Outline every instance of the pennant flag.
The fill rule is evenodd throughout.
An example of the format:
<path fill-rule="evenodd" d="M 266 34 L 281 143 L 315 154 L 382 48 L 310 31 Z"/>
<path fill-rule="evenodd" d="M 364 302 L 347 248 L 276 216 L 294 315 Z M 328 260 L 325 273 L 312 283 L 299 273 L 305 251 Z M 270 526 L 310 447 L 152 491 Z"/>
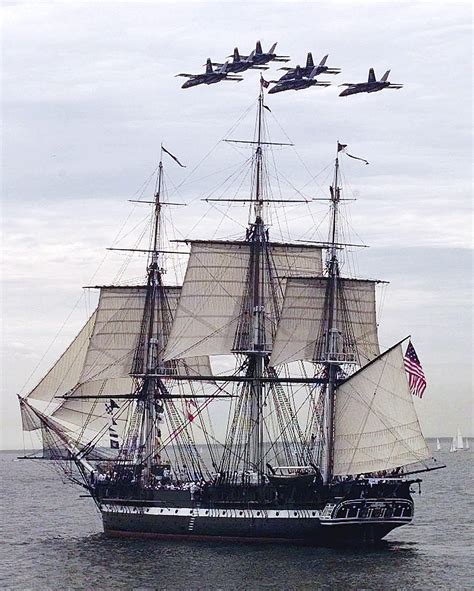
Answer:
<path fill-rule="evenodd" d="M 113 415 L 114 410 L 119 408 L 119 405 L 111 397 L 108 403 L 105 404 L 106 413 L 110 415 L 111 424 L 109 427 L 109 431 L 110 449 L 119 449 L 119 438 L 118 434 L 114 428 L 117 424 L 117 422 L 112 415 Z"/>
<path fill-rule="evenodd" d="M 261 86 L 261 87 L 266 88 L 268 88 L 270 84 L 270 82 L 265 80 L 261 74 L 260 80 Z"/>
<path fill-rule="evenodd" d="M 171 153 L 163 146 L 161 146 L 161 149 L 167 154 L 181 167 L 187 167 L 181 163 L 176 156 L 175 156 Z"/>
<path fill-rule="evenodd" d="M 410 340 L 404 358 L 404 364 L 408 377 L 409 385 L 411 393 L 421 398 L 426 388 L 427 383 L 421 364 L 411 341 Z"/>
<path fill-rule="evenodd" d="M 109 427 L 109 431 L 110 447 L 113 449 L 119 449 L 119 437 L 117 433 L 113 427 Z"/>
<path fill-rule="evenodd" d="M 114 410 L 119 408 L 119 406 L 113 399 L 109 399 L 109 402 L 105 404 L 106 412 L 109 414 L 113 414 Z"/>
<path fill-rule="evenodd" d="M 264 108 L 270 112 L 271 114 L 271 110 L 267 105 L 263 105 L 263 109 Z"/>
<path fill-rule="evenodd" d="M 194 420 L 195 416 L 194 411 L 195 413 L 195 409 L 197 409 L 197 405 L 195 401 L 191 399 L 186 399 L 185 402 L 186 409 L 187 419 L 192 422 Z"/>
<path fill-rule="evenodd" d="M 347 146 L 346 144 L 342 144 L 338 142 L 338 153 L 342 151 L 344 153 L 349 157 L 353 159 L 359 160 L 363 162 L 367 165 L 370 163 L 365 159 L 358 157 L 352 155 L 346 152 L 345 150 Z"/>

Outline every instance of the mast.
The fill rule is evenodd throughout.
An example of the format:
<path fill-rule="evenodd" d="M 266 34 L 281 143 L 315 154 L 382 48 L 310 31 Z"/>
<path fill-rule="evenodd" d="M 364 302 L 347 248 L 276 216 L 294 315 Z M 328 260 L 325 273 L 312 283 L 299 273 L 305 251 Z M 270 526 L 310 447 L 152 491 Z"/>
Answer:
<path fill-rule="evenodd" d="M 338 349 L 339 345 L 339 338 L 337 311 L 337 295 L 339 275 L 339 263 L 337 254 L 338 232 L 338 211 L 340 198 L 339 175 L 339 142 L 338 144 L 335 164 L 334 181 L 330 189 L 331 215 L 328 256 L 327 261 L 328 280 L 327 309 L 327 327 L 324 356 L 326 361 L 325 366 L 327 381 L 324 418 L 325 422 L 324 428 L 325 434 L 325 452 L 323 460 L 323 472 L 325 484 L 332 481 L 334 453 L 334 415 L 336 382 L 339 369 Z"/>
<path fill-rule="evenodd" d="M 144 355 L 143 364 L 144 373 L 149 374 L 160 372 L 163 365 L 163 337 L 161 328 L 163 327 L 162 308 L 162 270 L 159 266 L 159 251 L 161 235 L 161 195 L 163 171 L 162 154 L 161 150 L 157 181 L 155 191 L 152 239 L 152 250 L 149 264 L 147 270 L 147 292 L 144 318 L 147 322 L 146 333 L 146 341 L 143 350 Z M 156 440 L 159 433 L 157 424 L 158 416 L 156 404 L 156 398 L 160 395 L 159 378 L 146 375 L 143 380 L 142 391 L 144 413 L 143 417 L 142 446 L 146 464 L 145 480 L 150 479 L 155 450 Z M 156 332 L 155 326 L 159 327 Z"/>
<path fill-rule="evenodd" d="M 250 230 L 249 237 L 251 244 L 251 259 L 253 283 L 251 287 L 252 292 L 253 321 L 251 345 L 249 355 L 249 368 L 252 376 L 250 418 L 252 427 L 250 439 L 250 458 L 257 471 L 259 480 L 262 478 L 264 469 L 263 464 L 263 427 L 262 412 L 264 389 L 261 379 L 264 373 L 265 357 L 264 329 L 265 307 L 263 299 L 263 275 L 260 271 L 262 263 L 264 245 L 266 238 L 264 222 L 262 217 L 263 213 L 262 178 L 262 127 L 263 105 L 263 89 L 261 85 L 258 101 L 257 144 L 255 156 L 255 196 L 253 205 L 255 221 Z"/>

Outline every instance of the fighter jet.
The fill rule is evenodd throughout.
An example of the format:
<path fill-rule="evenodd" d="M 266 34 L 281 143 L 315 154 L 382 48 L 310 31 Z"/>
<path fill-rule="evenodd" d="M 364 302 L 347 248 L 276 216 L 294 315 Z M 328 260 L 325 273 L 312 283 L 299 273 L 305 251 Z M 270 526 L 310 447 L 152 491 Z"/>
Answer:
<path fill-rule="evenodd" d="M 228 56 L 233 57 L 233 61 L 227 64 L 227 72 L 238 73 L 243 72 L 249 69 L 269 69 L 265 66 L 255 66 L 253 63 L 253 57 L 256 51 L 254 51 L 247 57 L 245 59 L 240 55 L 237 46 L 234 50 L 233 56 Z M 225 64 L 212 62 L 212 66 L 220 68 Z"/>
<path fill-rule="evenodd" d="M 240 81 L 244 79 L 240 76 L 235 76 L 228 72 L 228 63 L 223 64 L 219 69 L 213 70 L 211 59 L 208 57 L 206 65 L 206 70 L 204 74 L 191 74 L 181 73 L 175 76 L 178 77 L 185 77 L 190 78 L 182 86 L 182 88 L 188 88 L 203 84 L 213 84 L 223 80 Z"/>
<path fill-rule="evenodd" d="M 322 74 L 339 74 L 341 70 L 338 68 L 329 68 L 326 64 L 327 59 L 329 55 L 325 55 L 317 67 L 317 70 L 315 76 Z M 302 75 L 308 77 L 315 66 L 314 65 L 312 54 L 310 51 L 307 55 L 306 67 L 301 68 Z M 287 72 L 278 80 L 282 81 L 291 79 L 295 77 L 295 68 L 283 67 L 279 70 L 283 70 Z"/>
<path fill-rule="evenodd" d="M 302 74 L 303 69 L 298 65 L 295 69 L 295 73 L 293 79 L 282 80 L 276 81 L 276 84 L 269 90 L 269 94 L 272 94 L 289 90 L 299 90 L 311 87 L 312 86 L 321 86 L 326 87 L 332 84 L 329 82 L 318 82 L 315 78 L 318 68 L 318 66 L 314 67 L 308 77 L 304 77 Z"/>
<path fill-rule="evenodd" d="M 380 91 L 387 88 L 400 89 L 404 86 L 401 84 L 395 84 L 388 82 L 388 77 L 390 73 L 389 69 L 378 82 L 376 79 L 374 69 L 370 67 L 369 71 L 368 80 L 366 83 L 346 83 L 339 86 L 346 86 L 347 88 L 341 92 L 339 96 L 346 96 L 354 94 L 366 92 L 369 93 Z"/>
<path fill-rule="evenodd" d="M 272 61 L 281 62 L 288 62 L 291 58 L 288 56 L 279 56 L 275 54 L 275 50 L 277 43 L 274 43 L 267 53 L 263 52 L 261 42 L 257 40 L 256 46 L 252 60 L 253 66 L 261 66 L 266 64 Z M 240 56 L 245 59 L 251 56 Z"/>

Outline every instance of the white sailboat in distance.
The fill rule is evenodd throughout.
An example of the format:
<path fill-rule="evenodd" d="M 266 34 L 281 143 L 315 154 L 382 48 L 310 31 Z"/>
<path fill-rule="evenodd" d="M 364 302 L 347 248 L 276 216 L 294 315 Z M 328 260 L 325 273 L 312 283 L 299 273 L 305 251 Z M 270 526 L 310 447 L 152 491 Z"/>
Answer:
<path fill-rule="evenodd" d="M 465 448 L 463 438 L 459 427 L 457 428 L 456 441 L 456 448 L 459 450 L 464 450 Z"/>
<path fill-rule="evenodd" d="M 456 442 L 456 437 L 453 437 L 452 439 L 451 446 L 449 451 L 452 453 L 457 451 Z"/>
<path fill-rule="evenodd" d="M 441 450 L 441 447 L 439 438 L 437 438 L 436 441 L 436 450 L 439 451 Z"/>

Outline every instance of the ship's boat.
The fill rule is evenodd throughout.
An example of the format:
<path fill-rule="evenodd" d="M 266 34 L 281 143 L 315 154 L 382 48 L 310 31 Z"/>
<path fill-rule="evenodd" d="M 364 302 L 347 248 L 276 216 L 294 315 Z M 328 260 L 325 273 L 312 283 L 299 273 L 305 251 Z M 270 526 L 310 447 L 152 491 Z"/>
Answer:
<path fill-rule="evenodd" d="M 160 161 L 153 205 L 151 242 L 147 254 L 146 280 L 134 285 L 99 285 L 98 306 L 60 359 L 28 395 L 20 399 L 24 430 L 42 435 L 44 457 L 53 459 L 88 490 L 102 516 L 106 535 L 261 541 L 288 541 L 319 544 L 338 542 L 379 540 L 394 528 L 413 521 L 412 485 L 421 481 L 415 475 L 430 468 L 431 454 L 420 428 L 404 364 L 404 340 L 381 352 L 378 339 L 375 281 L 342 274 L 345 251 L 356 246 L 344 242 L 341 232 L 341 144 L 337 145 L 333 179 L 328 196 L 330 226 L 327 243 L 272 240 L 267 216 L 273 205 L 286 201 L 272 199 L 265 173 L 266 151 L 271 144 L 264 136 L 264 92 L 259 93 L 255 140 L 248 144 L 253 147 L 251 196 L 241 200 L 250 203 L 250 223 L 241 239 L 212 240 L 200 238 L 186 240 L 188 261 L 182 285 L 166 285 L 164 271 L 168 251 L 163 245 L 162 210 L 172 204 L 163 198 L 163 165 Z"/>

